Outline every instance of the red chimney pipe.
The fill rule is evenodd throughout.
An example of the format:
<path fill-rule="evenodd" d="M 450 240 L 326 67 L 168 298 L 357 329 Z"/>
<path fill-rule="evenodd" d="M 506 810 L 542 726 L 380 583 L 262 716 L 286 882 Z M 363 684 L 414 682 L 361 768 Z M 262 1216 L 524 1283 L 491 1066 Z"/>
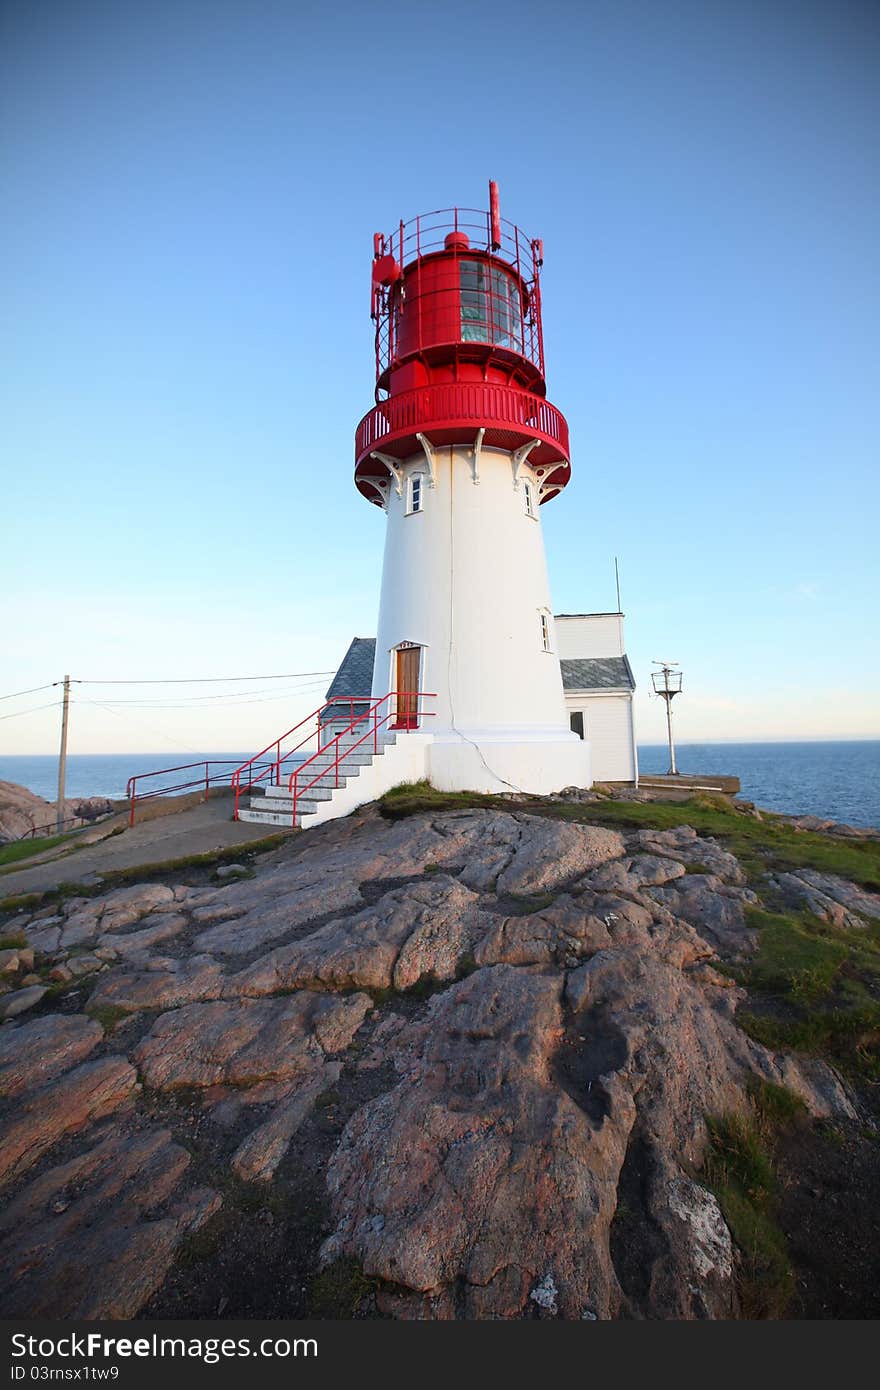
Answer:
<path fill-rule="evenodd" d="M 501 247 L 501 224 L 498 186 L 496 181 L 490 181 L 489 187 L 491 237 L 492 250 L 497 252 Z"/>

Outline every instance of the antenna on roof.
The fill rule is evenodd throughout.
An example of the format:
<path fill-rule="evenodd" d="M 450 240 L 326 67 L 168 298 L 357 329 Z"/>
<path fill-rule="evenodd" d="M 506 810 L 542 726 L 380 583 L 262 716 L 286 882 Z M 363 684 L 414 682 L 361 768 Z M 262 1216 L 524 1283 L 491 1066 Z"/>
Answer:
<path fill-rule="evenodd" d="M 620 587 L 618 559 L 615 555 L 614 560 L 616 587 L 617 599 L 617 612 L 620 613 L 622 611 L 621 606 Z"/>

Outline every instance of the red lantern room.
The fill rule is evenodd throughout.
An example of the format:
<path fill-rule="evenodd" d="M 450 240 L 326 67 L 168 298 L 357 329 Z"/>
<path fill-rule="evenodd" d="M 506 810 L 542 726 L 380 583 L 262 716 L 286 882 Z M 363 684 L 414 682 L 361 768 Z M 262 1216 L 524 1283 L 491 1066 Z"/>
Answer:
<path fill-rule="evenodd" d="M 489 213 L 455 207 L 417 217 L 386 236 L 378 232 L 374 238 L 371 311 L 376 327 L 376 404 L 356 430 L 356 486 L 370 501 L 383 506 L 389 469 L 382 457 L 400 461 L 420 450 L 419 433 L 429 436 L 433 446 L 473 444 L 479 431 L 482 445 L 513 451 L 533 442 L 528 460 L 541 481 L 542 502 L 562 490 L 570 476 L 568 429 L 563 414 L 546 399 L 539 276 L 543 260 L 542 242 L 528 239 L 518 228 L 500 217 L 497 184 L 491 183 Z"/>

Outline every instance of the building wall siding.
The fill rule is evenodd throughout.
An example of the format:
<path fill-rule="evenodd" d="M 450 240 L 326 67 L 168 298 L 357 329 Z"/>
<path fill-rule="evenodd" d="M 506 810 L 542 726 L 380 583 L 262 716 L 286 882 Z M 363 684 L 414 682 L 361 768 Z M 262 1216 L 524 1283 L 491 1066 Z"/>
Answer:
<path fill-rule="evenodd" d="M 565 697 L 569 711 L 582 711 L 584 716 L 585 737 L 591 745 L 592 776 L 595 781 L 635 781 L 633 746 L 632 701 L 628 695 L 572 695 Z"/>
<path fill-rule="evenodd" d="M 623 629 L 623 614 L 592 614 L 574 616 L 556 615 L 555 621 L 558 652 L 559 658 L 586 658 L 620 656 L 624 654 Z"/>

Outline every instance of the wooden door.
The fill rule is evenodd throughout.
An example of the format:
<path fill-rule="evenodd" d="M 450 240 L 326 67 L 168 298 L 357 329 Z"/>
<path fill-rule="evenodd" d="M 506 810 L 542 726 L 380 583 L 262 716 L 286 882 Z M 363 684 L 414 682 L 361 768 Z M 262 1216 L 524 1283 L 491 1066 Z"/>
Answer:
<path fill-rule="evenodd" d="M 410 729 L 417 727 L 420 654 L 420 647 L 409 647 L 398 650 L 396 666 L 397 716 L 396 727 Z"/>

